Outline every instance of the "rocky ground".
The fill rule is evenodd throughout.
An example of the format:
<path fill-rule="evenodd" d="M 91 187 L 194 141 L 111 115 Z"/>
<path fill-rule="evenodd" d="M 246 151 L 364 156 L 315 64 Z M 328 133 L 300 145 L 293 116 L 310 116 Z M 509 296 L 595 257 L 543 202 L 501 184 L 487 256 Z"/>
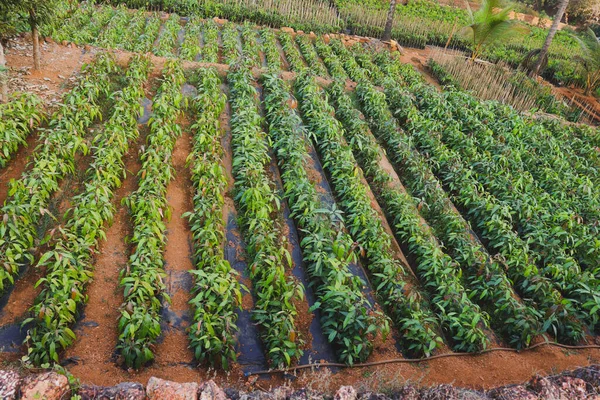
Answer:
<path fill-rule="evenodd" d="M 79 385 L 64 375 L 53 371 L 36 374 L 26 374 L 13 370 L 0 370 L 0 399 L 38 399 L 55 400 L 73 398 L 77 399 L 166 400 L 305 400 L 332 399 L 332 396 L 305 389 L 295 389 L 284 386 L 268 391 L 254 391 L 248 392 L 219 387 L 213 380 L 201 383 L 178 383 L 153 377 L 149 379 L 146 386 L 139 383 L 126 382 L 112 387 L 106 387 Z M 467 390 L 448 385 L 442 385 L 426 388 L 408 385 L 393 393 L 359 393 L 353 386 L 341 386 L 333 396 L 333 400 L 371 400 L 402 399 L 412 400 L 473 399 L 499 399 L 508 400 L 525 399 L 529 400 L 542 399 L 600 399 L 600 364 L 565 372 L 559 375 L 545 377 L 537 376 L 522 384 L 505 386 L 486 391 Z"/>

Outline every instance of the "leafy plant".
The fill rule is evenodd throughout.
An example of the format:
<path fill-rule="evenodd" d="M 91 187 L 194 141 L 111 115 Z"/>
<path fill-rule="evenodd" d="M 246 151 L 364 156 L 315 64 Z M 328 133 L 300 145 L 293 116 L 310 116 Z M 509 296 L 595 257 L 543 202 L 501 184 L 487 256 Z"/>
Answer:
<path fill-rule="evenodd" d="M 0 212 L 4 217 L 0 225 L 0 291 L 4 291 L 12 284 L 22 268 L 35 260 L 31 250 L 38 246 L 37 229 L 39 220 L 44 214 L 49 214 L 48 207 L 51 195 L 58 189 L 59 182 L 66 176 L 72 174 L 75 169 L 75 154 L 88 152 L 83 140 L 88 127 L 101 117 L 99 101 L 109 95 L 111 84 L 111 74 L 117 70 L 113 59 L 105 55 L 101 55 L 91 64 L 83 67 L 84 72 L 76 87 L 64 96 L 61 107 L 51 116 L 47 128 L 38 130 L 41 144 L 34 150 L 31 167 L 24 172 L 20 179 L 9 181 L 8 198 Z"/>
<path fill-rule="evenodd" d="M 44 121 L 44 116 L 42 106 L 42 100 L 34 94 L 26 93 L 12 95 L 12 100 L 5 104 L 0 104 L 0 169 L 5 167 L 10 160 L 13 153 L 15 153 L 21 145 L 26 145 L 26 139 L 29 134 Z"/>
<path fill-rule="evenodd" d="M 230 101 L 232 111 L 231 122 L 232 130 L 233 172 L 235 180 L 235 199 L 249 259 L 249 274 L 252 281 L 256 299 L 253 317 L 260 328 L 261 337 L 265 345 L 272 366 L 289 365 L 302 355 L 303 340 L 298 333 L 295 321 L 297 315 L 296 302 L 303 300 L 304 292 L 302 285 L 286 275 L 286 269 L 292 266 L 291 256 L 286 248 L 285 238 L 275 220 L 280 211 L 281 200 L 275 191 L 266 171 L 271 158 L 268 151 L 269 141 L 261 126 L 262 121 L 258 111 L 257 94 L 251 72 L 247 67 L 238 65 L 231 68 L 228 74 L 228 80 L 231 92 Z"/>
<path fill-rule="evenodd" d="M 193 320 L 189 329 L 190 342 L 196 358 L 199 362 L 207 361 L 212 365 L 219 365 L 227 370 L 236 359 L 236 334 L 238 330 L 236 309 L 241 306 L 242 294 L 237 274 L 224 258 L 223 242 L 225 238 L 223 215 L 224 198 L 227 187 L 227 178 L 222 163 L 223 149 L 220 143 L 221 133 L 219 118 L 225 107 L 226 98 L 220 89 L 220 80 L 215 69 L 202 69 L 198 71 L 199 80 L 198 93 L 192 103 L 196 113 L 196 121 L 192 128 L 195 133 L 193 149 L 188 158 L 195 190 L 194 197 L 194 210 L 183 215 L 189 222 L 194 241 L 194 257 L 196 268 L 193 272 L 194 278 L 193 297 L 190 303 L 193 310 Z"/>
<path fill-rule="evenodd" d="M 149 72 L 149 60 L 135 55 L 131 60 L 127 77 L 127 86 L 121 91 L 113 94 L 115 102 L 113 113 L 105 127 L 94 139 L 92 148 L 94 153 L 93 160 L 88 170 L 88 179 L 84 191 L 73 198 L 74 207 L 68 212 L 69 217 L 64 227 L 59 229 L 59 234 L 49 250 L 40 257 L 37 268 L 46 267 L 46 275 L 35 285 L 43 287 L 30 311 L 34 315 L 24 321 L 23 325 L 32 324 L 25 341 L 29 351 L 24 359 L 38 366 L 53 362 L 59 362 L 59 352 L 69 346 L 75 339 L 75 335 L 71 328 L 76 321 L 79 307 L 88 300 L 84 289 L 93 276 L 93 256 L 100 240 L 105 239 L 104 224 L 112 221 L 114 210 L 112 202 L 115 189 L 121 185 L 121 181 L 125 173 L 123 158 L 128 150 L 128 144 L 138 136 L 137 119 L 141 111 L 139 103 L 144 94 L 143 85 Z"/>
<path fill-rule="evenodd" d="M 302 121 L 296 110 L 290 107 L 293 101 L 288 88 L 282 79 L 275 75 L 266 75 L 262 77 L 265 90 L 265 104 L 266 116 L 269 123 L 269 133 L 281 167 L 285 194 L 302 236 L 301 245 L 306 266 L 305 270 L 313 285 L 317 298 L 314 309 L 319 309 L 321 317 L 320 321 L 325 337 L 333 345 L 340 360 L 348 364 L 364 361 L 371 353 L 373 348 L 373 337 L 379 332 L 387 335 L 388 328 L 386 319 L 381 314 L 374 312 L 360 288 L 365 284 L 349 271 L 348 264 L 357 257 L 352 249 L 352 239 L 345 231 L 344 222 L 335 216 L 329 206 L 321 201 L 316 188 L 304 167 L 309 157 L 307 146 L 307 133 L 302 126 Z"/>
<path fill-rule="evenodd" d="M 411 355 L 430 354 L 442 340 L 436 333 L 437 322 L 425 304 L 425 300 L 415 288 L 409 289 L 407 284 L 408 274 L 395 256 L 391 248 L 391 236 L 385 231 L 377 213 L 372 207 L 366 188 L 361 179 L 361 173 L 349 147 L 343 143 L 343 130 L 340 124 L 334 117 L 334 111 L 313 78 L 307 70 L 296 80 L 296 87 L 301 99 L 301 109 L 323 161 L 323 166 L 329 173 L 334 191 L 340 199 L 339 205 L 345 213 L 350 235 L 364 250 L 364 261 L 370 272 L 370 278 L 380 301 L 386 308 L 392 319 L 402 333 L 406 344 L 406 352 Z"/>
<path fill-rule="evenodd" d="M 147 144 L 140 158 L 142 164 L 139 174 L 138 189 L 123 201 L 130 210 L 133 228 L 133 232 L 129 240 L 134 250 L 130 256 L 126 270 L 121 271 L 120 284 L 124 291 L 124 300 L 119 321 L 119 337 L 117 347 L 127 367 L 138 369 L 154 359 L 152 346 L 161 333 L 160 324 L 160 313 L 161 303 L 170 301 L 164 282 L 164 250 L 166 242 L 166 227 L 164 219 L 171 217 L 166 194 L 167 186 L 173 177 L 172 155 L 177 138 L 181 135 L 181 128 L 176 121 L 185 106 L 185 101 L 181 89 L 185 79 L 182 66 L 178 61 L 168 59 L 163 69 L 163 78 L 153 103 L 153 115 L 149 121 L 150 131 L 146 139 Z"/>

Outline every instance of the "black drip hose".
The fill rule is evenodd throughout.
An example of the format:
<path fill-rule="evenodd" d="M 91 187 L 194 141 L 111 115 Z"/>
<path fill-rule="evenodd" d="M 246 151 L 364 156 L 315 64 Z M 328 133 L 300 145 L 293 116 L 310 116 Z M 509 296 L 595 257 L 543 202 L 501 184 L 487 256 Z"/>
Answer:
<path fill-rule="evenodd" d="M 542 342 L 520 350 L 509 348 L 499 347 L 486 349 L 481 351 L 472 353 L 458 352 L 440 354 L 423 358 L 413 359 L 400 358 L 390 359 L 372 362 L 349 365 L 340 363 L 329 363 L 331 362 L 299 365 L 282 369 L 265 370 L 245 373 L 245 377 L 257 375 L 268 375 L 280 373 L 287 373 L 310 368 L 336 367 L 339 368 L 361 368 L 386 364 L 399 363 L 418 363 L 430 361 L 436 359 L 451 357 L 472 357 L 493 352 L 509 352 L 520 353 L 533 350 L 543 346 L 551 346 L 560 348 L 577 350 L 586 349 L 600 349 L 600 345 L 580 345 L 576 346 L 566 345 L 555 342 Z"/>

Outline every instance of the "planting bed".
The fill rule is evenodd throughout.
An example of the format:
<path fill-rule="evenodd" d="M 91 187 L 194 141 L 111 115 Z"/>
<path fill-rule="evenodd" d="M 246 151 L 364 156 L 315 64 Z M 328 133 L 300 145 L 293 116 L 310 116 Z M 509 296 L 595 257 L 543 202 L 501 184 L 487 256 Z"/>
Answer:
<path fill-rule="evenodd" d="M 9 133 L 0 143 L 11 182 L 2 174 L 0 238 L 0 360 L 45 368 L 57 362 L 83 382 L 100 385 L 147 380 L 152 376 L 183 382 L 216 379 L 221 385 L 267 387 L 284 383 L 326 391 L 351 383 L 377 391 L 409 381 L 425 385 L 449 383 L 477 389 L 525 381 L 534 373 L 548 374 L 598 362 L 600 348 L 595 345 L 600 324 L 599 132 L 590 127 L 551 123 L 541 124 L 502 105 L 480 101 L 460 91 L 439 92 L 389 49 L 376 51 L 360 43 L 348 46 L 341 39 L 235 25 L 226 21 L 188 20 L 106 7 L 92 10 L 82 6 L 61 25 L 45 27 L 56 39 L 122 50 L 98 51 L 53 113 L 44 113 L 36 97 L 20 97 L 0 111 Z M 269 374 L 260 371 L 323 363 L 329 365 Z"/>

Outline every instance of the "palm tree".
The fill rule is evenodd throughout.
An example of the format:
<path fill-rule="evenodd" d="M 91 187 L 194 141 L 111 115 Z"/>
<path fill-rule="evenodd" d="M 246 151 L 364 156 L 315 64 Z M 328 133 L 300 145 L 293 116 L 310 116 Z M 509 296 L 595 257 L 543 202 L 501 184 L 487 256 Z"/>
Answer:
<path fill-rule="evenodd" d="M 396 0 L 390 0 L 390 4 L 387 17 L 386 23 L 382 40 L 385 41 L 390 41 L 391 39 L 391 33 L 393 25 L 393 21 L 395 12 L 396 4 Z"/>
<path fill-rule="evenodd" d="M 516 32 L 516 24 L 510 20 L 509 14 L 512 10 L 512 6 L 508 6 L 498 11 L 494 11 L 500 7 L 500 0 L 484 0 L 477 12 L 473 13 L 467 3 L 467 7 L 471 23 L 466 28 L 472 32 L 472 60 L 475 60 L 481 53 L 485 47 Z"/>
<path fill-rule="evenodd" d="M 534 74 L 538 75 L 542 65 L 547 57 L 548 51 L 554 36 L 557 33 L 560 22 L 564 14 L 570 0 L 561 0 L 559 7 L 556 14 L 555 13 L 554 19 L 541 51 L 539 53 L 538 59 L 532 71 L 533 75 Z"/>

